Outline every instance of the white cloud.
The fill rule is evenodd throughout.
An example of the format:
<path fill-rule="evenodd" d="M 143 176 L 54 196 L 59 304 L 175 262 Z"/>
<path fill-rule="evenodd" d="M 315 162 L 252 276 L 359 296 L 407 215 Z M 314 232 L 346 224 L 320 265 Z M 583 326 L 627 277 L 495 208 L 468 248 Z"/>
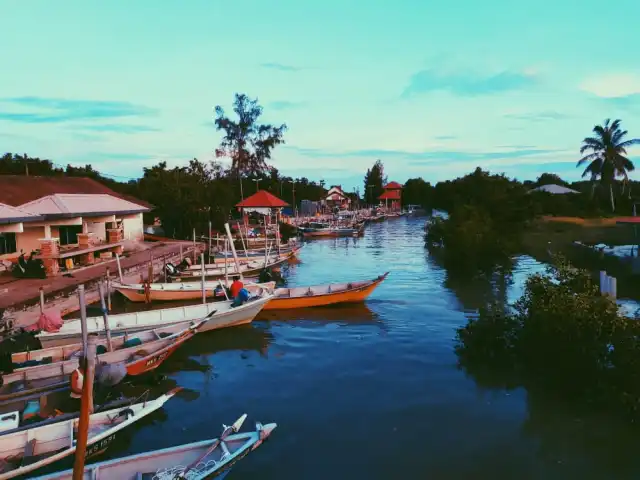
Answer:
<path fill-rule="evenodd" d="M 621 73 L 617 74 L 611 74 L 593 77 L 588 79 L 579 86 L 583 90 L 604 98 L 614 98 L 627 96 L 635 94 L 640 94 L 640 74 L 630 73 Z"/>

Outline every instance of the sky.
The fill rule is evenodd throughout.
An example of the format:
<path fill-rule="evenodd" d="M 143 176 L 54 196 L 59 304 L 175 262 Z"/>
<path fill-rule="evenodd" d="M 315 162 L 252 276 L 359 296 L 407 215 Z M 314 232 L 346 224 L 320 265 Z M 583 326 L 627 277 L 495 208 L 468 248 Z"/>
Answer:
<path fill-rule="evenodd" d="M 522 179 L 533 179 L 543 172 L 554 172 L 569 180 L 578 179 L 582 171 L 576 168 L 581 140 L 607 118 L 620 118 L 632 138 L 640 138 L 640 30 L 633 24 L 640 15 L 640 1 L 620 0 L 606 8 L 592 0 L 577 3 L 560 0 L 515 1 L 503 0 L 438 2 L 398 0 L 392 2 L 280 0 L 189 0 L 31 1 L 0 0 L 3 22 L 0 51 L 0 150 L 51 159 L 55 164 L 92 165 L 100 171 L 122 180 L 141 176 L 143 168 L 165 160 L 170 166 L 184 164 L 193 157 L 210 162 L 220 138 L 212 121 L 216 104 L 230 112 L 235 92 L 245 93 L 264 106 L 263 122 L 288 125 L 285 145 L 275 148 L 271 164 L 283 173 L 341 185 L 347 190 L 362 186 L 363 174 L 378 158 L 383 161 L 388 179 L 403 182 L 414 176 L 433 182 L 461 176 L 479 167 Z M 640 146 L 628 154 L 640 163 Z"/>

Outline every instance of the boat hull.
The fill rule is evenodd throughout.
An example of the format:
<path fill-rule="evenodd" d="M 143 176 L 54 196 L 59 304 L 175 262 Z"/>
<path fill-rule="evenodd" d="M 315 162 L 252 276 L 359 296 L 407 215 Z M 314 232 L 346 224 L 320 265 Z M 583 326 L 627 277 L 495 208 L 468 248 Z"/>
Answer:
<path fill-rule="evenodd" d="M 279 310 L 305 308 L 326 306 L 339 304 L 354 303 L 359 303 L 365 301 L 368 297 L 386 277 L 386 274 L 380 278 L 365 286 L 356 288 L 342 292 L 329 293 L 325 294 L 296 297 L 276 297 L 265 306 L 264 310 Z"/>
<path fill-rule="evenodd" d="M 197 306 L 185 307 L 190 309 L 190 317 L 172 318 L 170 314 L 164 321 L 161 317 L 152 323 L 143 322 L 120 326 L 116 323 L 110 330 L 112 335 L 129 334 L 189 321 L 206 320 L 198 329 L 199 333 L 213 330 L 246 324 L 250 323 L 270 300 L 274 296 L 270 295 L 258 299 L 252 300 L 236 308 L 232 308 L 218 315 L 210 316 L 216 309 L 216 303 L 210 303 Z M 43 347 L 44 348 L 81 342 L 82 334 L 74 329 L 70 332 L 60 332 L 38 336 Z M 97 334 L 101 337 L 105 336 L 103 329 L 90 326 L 89 331 Z M 140 312 L 141 316 L 148 312 Z"/>
<path fill-rule="evenodd" d="M 202 297 L 201 283 L 195 282 L 189 283 L 180 281 L 179 285 L 188 287 L 181 289 L 169 289 L 165 290 L 152 288 L 149 293 L 149 300 L 158 302 L 177 301 L 200 300 Z M 115 289 L 130 301 L 135 302 L 146 302 L 146 297 L 143 288 L 138 285 L 133 286 L 124 285 L 120 286 L 115 286 Z M 245 288 L 253 295 L 259 295 L 263 289 L 271 290 L 275 288 L 275 282 L 268 282 L 264 284 L 245 284 Z M 214 291 L 219 284 L 217 282 L 212 285 L 205 284 L 205 290 L 206 298 L 215 298 Z M 172 286 L 177 284 L 168 284 Z M 230 286 L 230 281 L 227 286 Z"/>

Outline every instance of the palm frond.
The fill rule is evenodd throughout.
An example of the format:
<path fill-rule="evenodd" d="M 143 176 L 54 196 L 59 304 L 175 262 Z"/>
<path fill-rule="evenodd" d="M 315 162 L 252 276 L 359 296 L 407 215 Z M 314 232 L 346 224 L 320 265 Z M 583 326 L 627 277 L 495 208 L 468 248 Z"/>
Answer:
<path fill-rule="evenodd" d="M 587 155 L 582 158 L 577 162 L 577 166 L 581 166 L 583 164 L 588 161 L 592 161 L 596 159 L 600 159 L 602 157 L 601 156 L 600 152 L 595 152 Z"/>

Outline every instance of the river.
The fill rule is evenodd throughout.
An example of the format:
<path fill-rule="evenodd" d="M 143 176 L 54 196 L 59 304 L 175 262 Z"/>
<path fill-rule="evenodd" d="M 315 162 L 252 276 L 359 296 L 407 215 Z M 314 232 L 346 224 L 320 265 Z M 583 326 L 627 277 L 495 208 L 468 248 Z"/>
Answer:
<path fill-rule="evenodd" d="M 513 301 L 520 295 L 525 277 L 545 267 L 529 257 L 517 258 L 511 277 L 471 278 L 452 275 L 426 253 L 423 240 L 423 218 L 402 218 L 368 226 L 364 238 L 311 241 L 300 254 L 301 262 L 288 268 L 290 286 L 374 278 L 387 271 L 391 273 L 363 306 L 293 311 L 284 315 L 266 311 L 252 325 L 198 336 L 184 346 L 162 367 L 168 376 L 187 392 L 166 403 L 163 414 L 136 430 L 132 439 L 117 455 L 140 452 L 218 436 L 222 427 L 246 412 L 252 425 L 254 420 L 279 423 L 269 442 L 237 464 L 227 479 L 300 480 L 330 479 L 589 478 L 636 478 L 640 472 L 637 435 L 612 417 L 584 415 L 567 406 L 521 388 L 511 389 L 482 387 L 457 367 L 454 346 L 455 330 L 488 298 Z"/>

